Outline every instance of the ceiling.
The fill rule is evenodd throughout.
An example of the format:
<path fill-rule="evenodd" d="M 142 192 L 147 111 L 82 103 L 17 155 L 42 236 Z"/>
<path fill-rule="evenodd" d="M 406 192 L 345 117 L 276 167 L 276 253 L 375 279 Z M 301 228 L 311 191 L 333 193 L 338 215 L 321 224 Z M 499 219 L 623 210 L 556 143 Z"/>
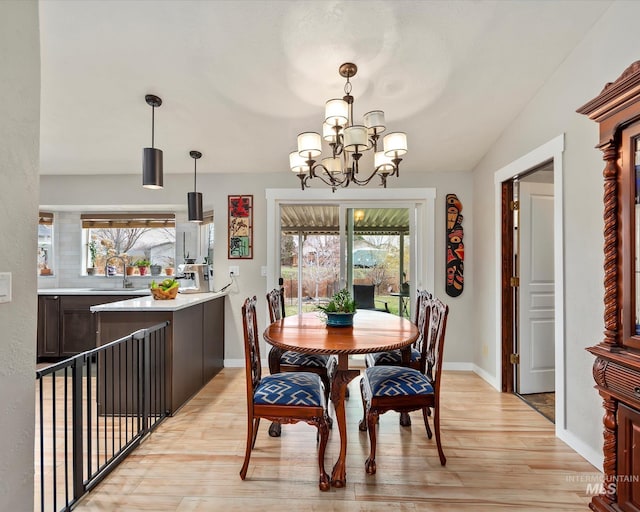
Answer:
<path fill-rule="evenodd" d="M 151 108 L 144 100 L 145 93 L 157 94 L 164 102 L 155 112 L 155 147 L 163 149 L 165 173 L 193 173 L 192 148 L 202 152 L 198 173 L 288 172 L 288 153 L 296 148 L 296 135 L 303 131 L 321 131 L 325 100 L 342 96 L 344 81 L 337 73 L 341 62 L 357 63 L 359 72 L 352 80 L 356 121 L 368 110 L 384 109 L 389 130 L 407 132 L 409 150 L 402 164 L 403 172 L 456 171 L 472 169 L 494 142 L 611 4 L 611 0 L 383 1 L 304 1 L 264 0 L 198 1 L 40 0 L 42 102 L 41 107 L 41 174 L 139 174 L 143 147 L 151 145 Z"/>

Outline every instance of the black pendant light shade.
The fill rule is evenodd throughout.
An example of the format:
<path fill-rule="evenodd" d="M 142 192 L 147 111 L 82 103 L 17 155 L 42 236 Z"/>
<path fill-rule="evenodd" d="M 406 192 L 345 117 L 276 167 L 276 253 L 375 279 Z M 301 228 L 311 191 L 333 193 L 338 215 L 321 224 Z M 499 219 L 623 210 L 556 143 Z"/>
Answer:
<path fill-rule="evenodd" d="M 188 192 L 187 196 L 188 204 L 188 220 L 191 222 L 203 222 L 203 210 L 202 193 L 198 192 Z"/>
<path fill-rule="evenodd" d="M 143 148 L 143 187 L 151 189 L 158 189 L 163 188 L 163 155 L 162 151 L 154 147 L 154 116 L 155 108 L 162 104 L 162 100 L 158 96 L 152 95 L 146 95 L 145 100 L 152 108 L 152 143 L 150 148 Z"/>
<path fill-rule="evenodd" d="M 144 188 L 157 189 L 163 188 L 163 154 L 162 150 L 155 148 L 143 148 L 143 184 Z"/>
<path fill-rule="evenodd" d="M 188 212 L 188 220 L 191 222 L 203 222 L 203 210 L 202 193 L 197 192 L 196 181 L 196 171 L 197 159 L 202 158 L 202 153 L 195 151 L 190 151 L 190 155 L 194 160 L 194 191 L 187 194 Z"/>

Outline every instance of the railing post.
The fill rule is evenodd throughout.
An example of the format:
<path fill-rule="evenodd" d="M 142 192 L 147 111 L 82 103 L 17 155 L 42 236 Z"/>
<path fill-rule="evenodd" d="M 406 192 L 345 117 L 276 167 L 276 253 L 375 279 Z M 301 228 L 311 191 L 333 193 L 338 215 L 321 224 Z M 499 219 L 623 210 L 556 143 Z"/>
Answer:
<path fill-rule="evenodd" d="M 83 473 L 83 458 L 84 454 L 83 443 L 83 423 L 82 419 L 83 415 L 82 407 L 83 403 L 82 396 L 82 380 L 83 368 L 86 362 L 86 356 L 81 354 L 73 358 L 72 367 L 72 445 L 73 449 L 72 464 L 73 498 L 77 501 L 85 492 Z M 87 457 L 91 457 L 90 453 Z"/>
<path fill-rule="evenodd" d="M 141 383 L 142 391 L 141 395 L 142 401 L 142 434 L 146 434 L 149 430 L 150 404 L 150 337 L 148 329 L 136 331 L 133 335 L 134 339 L 141 341 Z"/>

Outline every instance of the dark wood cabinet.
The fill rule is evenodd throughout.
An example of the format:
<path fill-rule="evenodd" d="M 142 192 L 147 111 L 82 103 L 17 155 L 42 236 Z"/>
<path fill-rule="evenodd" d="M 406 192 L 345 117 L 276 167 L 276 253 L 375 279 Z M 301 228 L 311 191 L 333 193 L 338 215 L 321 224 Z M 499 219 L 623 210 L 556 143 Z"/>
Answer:
<path fill-rule="evenodd" d="M 224 300 L 214 300 L 203 303 L 203 331 L 204 335 L 203 340 L 203 377 L 205 384 L 224 367 Z"/>
<path fill-rule="evenodd" d="M 640 475 L 640 447 L 640 432 L 640 412 L 619 402 L 618 409 L 618 439 L 617 458 L 620 475 Z M 640 485 L 631 478 L 622 477 L 615 483 L 618 497 L 618 503 L 621 509 L 627 511 L 640 512 Z"/>
<path fill-rule="evenodd" d="M 94 315 L 90 311 L 90 306 L 129 299 L 136 296 L 110 295 L 39 295 L 38 301 L 37 357 L 39 362 L 69 357 L 96 347 L 96 323 Z"/>
<path fill-rule="evenodd" d="M 144 311 L 135 309 L 114 311 L 106 310 L 96 312 L 98 345 L 102 345 L 128 335 L 137 330 L 150 327 L 162 322 L 170 322 L 167 331 L 167 347 L 165 380 L 167 387 L 167 411 L 172 415 L 224 367 L 224 323 L 225 295 L 190 306 L 175 310 Z M 125 372 L 112 382 L 112 377 L 106 372 L 107 377 L 104 393 L 99 400 L 101 413 L 118 414 L 129 411 L 117 410 L 118 396 L 122 394 L 127 387 L 123 380 L 133 381 L 135 374 Z M 115 360 L 114 368 L 125 367 L 124 362 Z M 134 408 L 136 402 L 131 400 L 127 406 Z M 99 362 L 98 374 L 102 373 Z M 116 401 L 112 400 L 112 395 L 116 395 Z"/>
<path fill-rule="evenodd" d="M 60 304 L 60 300 L 59 296 L 51 295 L 43 295 L 38 297 L 38 314 L 37 337 L 37 356 L 39 360 L 45 358 L 59 357 L 59 335 L 60 315 L 59 310 Z"/>
<path fill-rule="evenodd" d="M 588 349 L 596 358 L 592 369 L 597 389 L 603 400 L 604 416 L 603 470 L 604 478 L 603 492 L 592 499 L 590 507 L 594 511 L 640 512 L 640 280 L 635 279 L 640 273 L 640 61 L 633 63 L 615 82 L 608 83 L 599 95 L 578 110 L 599 124 L 599 142 L 597 147 L 603 152 L 604 167 L 604 339 L 597 345 Z"/>

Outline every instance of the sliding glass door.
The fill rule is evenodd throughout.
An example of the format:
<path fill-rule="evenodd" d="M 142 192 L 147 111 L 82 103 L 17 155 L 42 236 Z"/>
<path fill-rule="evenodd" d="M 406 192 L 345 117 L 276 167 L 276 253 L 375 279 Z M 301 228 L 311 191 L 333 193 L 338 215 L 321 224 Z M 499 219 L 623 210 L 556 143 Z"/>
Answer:
<path fill-rule="evenodd" d="M 410 311 L 408 287 L 411 273 L 411 240 L 409 223 L 410 207 L 347 206 L 346 211 L 347 231 L 347 284 L 367 307 L 372 307 L 372 299 L 374 308 L 408 316 Z"/>
<path fill-rule="evenodd" d="M 284 280 L 287 314 L 295 314 L 299 312 L 316 310 L 319 304 L 326 303 L 335 292 L 340 289 L 340 274 L 341 270 L 339 216 L 339 207 L 335 205 L 316 205 L 295 204 L 282 206 L 280 226 L 280 275 Z"/>
<path fill-rule="evenodd" d="M 398 314 L 410 315 L 410 282 L 416 266 L 412 241 L 416 206 L 412 204 L 383 206 L 362 202 L 347 202 L 331 204 L 280 204 L 280 276 L 284 279 L 287 314 L 315 310 L 318 304 L 326 303 L 337 290 L 346 287 L 357 295 L 363 293 L 360 304 Z"/>

